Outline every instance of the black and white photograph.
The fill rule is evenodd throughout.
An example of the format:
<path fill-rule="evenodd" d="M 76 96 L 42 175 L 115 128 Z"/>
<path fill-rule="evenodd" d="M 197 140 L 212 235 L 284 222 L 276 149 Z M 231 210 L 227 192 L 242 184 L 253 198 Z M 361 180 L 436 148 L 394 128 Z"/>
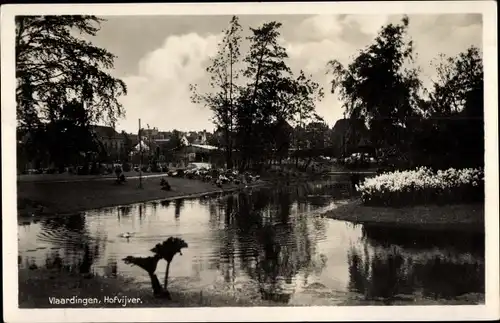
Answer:
<path fill-rule="evenodd" d="M 498 209 L 498 127 L 496 3 L 491 1 L 375 2 L 367 3 L 231 3 L 68 5 L 3 5 L 1 18 L 2 82 L 2 145 L 4 309 L 6 322 L 218 321 L 287 320 L 418 320 L 492 319 L 499 318 Z"/>

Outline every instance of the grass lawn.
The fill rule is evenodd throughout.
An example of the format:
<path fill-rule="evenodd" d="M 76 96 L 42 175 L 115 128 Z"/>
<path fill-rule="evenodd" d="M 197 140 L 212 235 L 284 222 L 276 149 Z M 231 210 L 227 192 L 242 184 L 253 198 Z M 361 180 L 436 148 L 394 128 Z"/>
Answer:
<path fill-rule="evenodd" d="M 143 202 L 158 199 L 177 198 L 187 196 L 193 196 L 224 191 L 242 189 L 245 185 L 225 184 L 222 189 L 211 183 L 188 179 L 167 177 L 173 190 L 169 191 L 161 190 L 159 177 L 143 179 L 143 189 L 139 188 L 139 179 L 128 179 L 124 185 L 117 185 L 113 180 L 96 180 L 59 182 L 21 181 L 17 183 L 19 215 L 24 216 L 30 215 L 40 205 L 44 206 L 44 214 L 50 215 L 55 214 L 69 214 L 91 209 Z M 262 182 L 255 182 L 255 185 L 262 185 L 266 183 Z"/>
<path fill-rule="evenodd" d="M 75 273 L 62 272 L 42 268 L 34 270 L 24 269 L 19 270 L 19 308 L 81 308 L 85 307 L 94 308 L 124 308 L 122 304 L 116 303 L 104 303 L 104 297 L 126 296 L 140 299 L 140 303 L 135 304 L 129 303 L 126 308 L 139 307 L 220 307 L 273 306 L 299 306 L 320 305 L 360 306 L 389 304 L 383 299 L 366 299 L 363 295 L 355 293 L 340 293 L 328 290 L 315 292 L 309 296 L 316 296 L 312 299 L 300 297 L 304 303 L 296 300 L 289 303 L 275 302 L 258 298 L 242 298 L 224 291 L 214 292 L 205 290 L 195 291 L 185 291 L 180 285 L 169 288 L 172 300 L 161 299 L 153 297 L 151 289 L 142 287 L 131 281 L 119 276 L 115 278 L 96 276 L 89 278 L 85 278 Z M 390 305 L 467 305 L 484 303 L 484 294 L 468 293 L 454 299 L 444 300 L 437 300 L 414 295 L 399 295 L 390 301 Z M 48 297 L 69 298 L 73 296 L 80 298 L 95 298 L 101 300 L 101 304 L 52 305 Z"/>
<path fill-rule="evenodd" d="M 81 308 L 85 307 L 94 308 L 123 308 L 123 304 L 115 303 L 103 303 L 104 296 L 111 297 L 120 296 L 139 298 L 142 303 L 134 304 L 130 303 L 125 307 L 194 307 L 213 306 L 217 307 L 226 306 L 254 306 L 257 302 L 261 305 L 274 306 L 271 302 L 257 301 L 248 299 L 244 300 L 227 295 L 210 293 L 206 291 L 181 291 L 169 288 L 172 300 L 153 297 L 151 288 L 142 288 L 135 283 L 120 276 L 114 278 L 97 276 L 85 278 L 78 274 L 41 268 L 35 270 L 19 269 L 19 308 L 26 308 Z M 69 298 L 73 296 L 80 298 L 96 298 L 102 301 L 101 304 L 90 304 L 86 306 L 82 304 L 66 305 L 52 305 L 48 297 Z"/>
<path fill-rule="evenodd" d="M 356 223 L 375 224 L 386 226 L 408 227 L 415 228 L 421 227 L 427 230 L 454 229 L 479 232 L 484 231 L 484 219 L 485 215 L 484 204 L 462 204 L 438 206 L 438 205 L 413 206 L 409 207 L 381 207 L 365 206 L 359 198 L 357 200 L 341 203 L 338 207 L 327 212 L 325 216 L 335 219 L 348 221 Z"/>

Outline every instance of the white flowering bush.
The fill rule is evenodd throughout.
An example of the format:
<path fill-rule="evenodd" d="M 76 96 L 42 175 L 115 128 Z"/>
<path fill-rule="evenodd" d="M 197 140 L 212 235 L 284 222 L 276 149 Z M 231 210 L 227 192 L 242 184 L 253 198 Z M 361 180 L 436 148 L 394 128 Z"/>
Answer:
<path fill-rule="evenodd" d="M 384 206 L 397 206 L 427 204 L 445 204 L 479 202 L 484 200 L 484 173 L 482 169 L 456 169 L 452 168 L 435 172 L 429 168 L 421 167 L 414 170 L 385 173 L 375 177 L 364 179 L 366 180 L 355 187 L 361 193 L 361 197 L 365 205 Z"/>

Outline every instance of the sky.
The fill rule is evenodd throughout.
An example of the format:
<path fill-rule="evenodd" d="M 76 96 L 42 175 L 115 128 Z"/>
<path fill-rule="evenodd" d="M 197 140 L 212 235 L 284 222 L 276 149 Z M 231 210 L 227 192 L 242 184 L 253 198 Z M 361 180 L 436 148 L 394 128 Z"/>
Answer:
<path fill-rule="evenodd" d="M 116 55 L 115 67 L 110 73 L 126 82 L 129 94 L 120 98 L 127 115 L 118 121 L 116 129 L 136 133 L 140 117 L 143 126 L 168 131 L 175 129 L 183 131 L 198 130 L 213 130 L 212 114 L 209 109 L 191 102 L 189 84 L 199 84 L 202 90 L 208 83 L 208 74 L 204 71 L 209 62 L 209 57 L 215 54 L 221 33 L 229 24 L 231 16 L 106 16 L 97 35 L 89 39 L 96 45 L 104 48 Z M 287 63 L 296 75 L 302 69 L 325 90 L 325 97 L 315 105 L 317 113 L 324 118 L 330 127 L 343 115 L 342 103 L 336 95 L 330 93 L 330 77 L 327 73 L 327 62 L 334 58 L 347 65 L 356 53 L 372 43 L 383 24 L 401 21 L 401 16 L 368 15 L 244 15 L 239 17 L 244 37 L 249 35 L 249 27 L 259 27 L 263 22 L 281 21 L 281 43 L 287 50 L 289 57 Z M 439 54 L 454 55 L 464 51 L 472 45 L 482 48 L 482 18 L 480 14 L 453 14 L 427 15 L 410 15 L 409 34 L 417 51 L 416 64 L 422 69 L 422 78 L 427 85 L 435 75 L 435 69 L 430 64 Z"/>

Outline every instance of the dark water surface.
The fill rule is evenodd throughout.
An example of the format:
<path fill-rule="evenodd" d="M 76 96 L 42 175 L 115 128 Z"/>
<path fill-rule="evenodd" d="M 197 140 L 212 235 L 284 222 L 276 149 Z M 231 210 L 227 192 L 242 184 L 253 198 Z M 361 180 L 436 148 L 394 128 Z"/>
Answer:
<path fill-rule="evenodd" d="M 338 202 L 350 199 L 350 194 L 345 186 L 338 183 L 309 184 L 296 187 L 252 190 L 241 193 L 189 200 L 144 203 L 123 207 L 102 209 L 62 218 L 54 218 L 19 224 L 19 242 L 20 268 L 26 268 L 35 264 L 39 267 L 50 266 L 55 262 L 61 262 L 67 270 L 79 269 L 85 257 L 90 261 L 90 271 L 109 277 L 120 275 L 131 278 L 150 290 L 148 277 L 141 268 L 124 264 L 121 259 L 129 255 L 148 257 L 153 246 L 171 236 L 182 237 L 190 246 L 174 258 L 170 270 L 169 286 L 181 290 L 229 295 L 244 299 L 257 299 L 297 305 L 332 305 L 349 303 L 349 299 L 382 300 L 389 304 L 399 300 L 413 301 L 420 299 L 454 299 L 468 293 L 484 294 L 484 235 L 478 236 L 452 232 L 429 232 L 353 224 L 324 217 L 325 212 L 334 208 Z M 157 269 L 158 278 L 163 279 L 166 263 L 160 262 Z M 134 232 L 130 240 L 119 237 L 124 232 Z"/>

